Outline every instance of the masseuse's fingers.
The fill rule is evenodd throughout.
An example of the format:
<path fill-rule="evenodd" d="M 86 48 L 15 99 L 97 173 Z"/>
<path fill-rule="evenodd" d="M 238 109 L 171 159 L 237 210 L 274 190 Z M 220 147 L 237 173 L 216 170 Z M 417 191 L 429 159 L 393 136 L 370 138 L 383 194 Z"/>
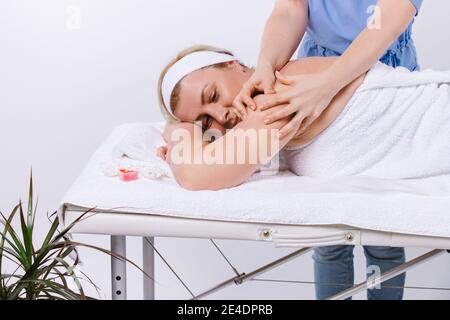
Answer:
<path fill-rule="evenodd" d="M 254 92 L 252 92 L 248 95 L 243 96 L 244 103 L 245 103 L 247 107 L 250 107 L 254 112 L 256 109 L 256 104 L 252 98 L 251 99 L 251 94 Z M 245 112 L 246 113 L 247 113 L 246 109 Z"/>
<path fill-rule="evenodd" d="M 233 112 L 236 116 L 236 117 L 241 119 L 242 121 L 243 119 L 239 111 L 233 106 L 232 108 L 231 106 L 231 112 Z"/>
<path fill-rule="evenodd" d="M 265 118 L 264 123 L 267 125 L 272 123 L 281 119 L 283 119 L 296 112 L 296 108 L 294 106 L 290 105 L 288 105 L 277 111 L 270 114 Z"/>
<path fill-rule="evenodd" d="M 246 109 L 246 105 L 247 106 L 255 105 L 254 101 L 251 98 L 252 92 L 253 94 L 254 89 L 253 85 L 244 85 L 244 86 L 241 91 L 236 97 L 233 102 L 233 105 L 238 111 L 241 115 L 241 118 L 245 117 L 247 113 Z"/>
<path fill-rule="evenodd" d="M 306 118 L 305 119 L 301 125 L 298 131 L 297 135 L 299 135 L 305 132 L 308 127 L 316 120 L 316 117 L 312 116 L 310 116 Z"/>
<path fill-rule="evenodd" d="M 282 138 L 289 134 L 291 132 L 295 130 L 300 127 L 305 120 L 305 118 L 303 114 L 299 112 L 298 112 L 291 121 L 282 128 L 279 132 L 279 138 Z"/>
<path fill-rule="evenodd" d="M 241 117 L 242 119 L 241 110 L 245 109 L 245 107 L 242 102 L 242 101 L 237 98 L 233 101 L 232 105 L 234 109 L 238 112 L 240 118 Z"/>
<path fill-rule="evenodd" d="M 240 118 L 243 119 L 243 112 L 245 112 L 245 107 L 240 97 L 236 97 L 233 102 L 232 104 L 234 108 L 238 113 Z"/>
<path fill-rule="evenodd" d="M 259 109 L 263 111 L 276 106 L 283 104 L 289 103 L 290 97 L 291 99 L 289 92 L 287 91 L 268 96 L 268 97 L 267 101 L 266 101 L 258 107 Z"/>
<path fill-rule="evenodd" d="M 295 83 L 295 78 L 290 76 L 284 75 L 278 71 L 276 71 L 275 74 L 277 78 L 282 84 L 287 85 L 291 85 Z"/>
<path fill-rule="evenodd" d="M 241 92 L 242 99 L 243 99 L 246 106 L 252 108 L 252 110 L 256 110 L 256 104 L 252 98 L 253 93 L 258 90 L 257 85 L 257 83 L 251 82 L 246 84 L 245 84 L 243 89 Z"/>
<path fill-rule="evenodd" d="M 274 88 L 274 81 L 273 81 L 270 79 L 266 79 L 262 81 L 261 86 L 257 89 L 261 92 L 264 92 L 264 94 L 275 94 L 276 92 Z"/>
<path fill-rule="evenodd" d="M 268 88 L 264 89 L 264 94 L 274 94 L 277 92 L 272 88 Z"/>

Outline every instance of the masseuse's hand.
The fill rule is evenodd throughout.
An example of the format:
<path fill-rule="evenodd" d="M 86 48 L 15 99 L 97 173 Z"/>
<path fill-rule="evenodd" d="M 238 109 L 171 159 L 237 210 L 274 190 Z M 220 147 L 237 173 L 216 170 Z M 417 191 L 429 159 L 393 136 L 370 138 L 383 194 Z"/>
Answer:
<path fill-rule="evenodd" d="M 250 107 L 252 110 L 256 110 L 256 104 L 252 98 L 252 95 L 256 92 L 263 92 L 266 94 L 271 94 L 275 93 L 274 86 L 276 80 L 274 71 L 272 67 L 268 64 L 260 64 L 255 70 L 253 74 L 249 80 L 244 84 L 240 92 L 236 97 L 233 102 L 233 106 L 239 114 L 242 120 L 247 114 L 246 107 Z"/>
<path fill-rule="evenodd" d="M 275 74 L 277 79 L 283 86 L 283 90 L 277 90 L 277 93 L 273 95 L 263 104 L 258 108 L 265 110 L 278 105 L 285 104 L 287 106 L 278 111 L 269 114 L 265 120 L 266 125 L 272 123 L 280 119 L 293 115 L 292 120 L 280 130 L 280 138 L 286 135 L 290 132 L 299 128 L 297 135 L 301 134 L 320 116 L 330 103 L 339 90 L 333 83 L 329 81 L 329 77 L 325 72 L 314 74 L 291 76 L 282 75 L 278 70 Z"/>

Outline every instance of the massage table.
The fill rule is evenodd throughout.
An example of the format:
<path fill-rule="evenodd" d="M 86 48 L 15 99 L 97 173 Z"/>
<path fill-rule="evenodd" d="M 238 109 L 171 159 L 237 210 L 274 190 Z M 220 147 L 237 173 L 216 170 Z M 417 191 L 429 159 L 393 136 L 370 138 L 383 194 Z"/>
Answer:
<path fill-rule="evenodd" d="M 170 268 L 170 266 L 154 245 L 154 237 L 198 238 L 210 239 L 219 252 L 230 263 L 213 239 L 245 240 L 271 242 L 277 247 L 292 247 L 294 252 L 247 273 L 238 272 L 234 267 L 235 276 L 199 293 L 194 293 L 187 288 L 194 299 L 201 299 L 218 290 L 231 285 L 238 285 L 303 254 L 318 246 L 340 245 L 410 247 L 429 248 L 429 252 L 383 274 L 374 282 L 362 282 L 330 299 L 344 299 L 396 276 L 441 254 L 447 253 L 450 248 L 450 175 L 417 179 L 395 180 L 379 179 L 367 176 L 339 177 L 323 179 L 296 176 L 286 171 L 273 175 L 256 174 L 243 184 L 235 188 L 217 191 L 188 191 L 179 187 L 173 178 L 145 179 L 125 182 L 115 177 L 106 177 L 100 169 L 101 164 L 108 160 L 118 144 L 133 132 L 141 132 L 145 128 L 162 126 L 145 123 L 131 123 L 117 126 L 94 154 L 61 201 L 58 211 L 66 226 L 90 209 L 89 216 L 76 224 L 71 233 L 109 235 L 111 239 L 111 251 L 126 258 L 126 236 L 138 236 L 143 238 L 143 270 L 151 277 L 143 276 L 144 299 L 154 299 L 154 261 L 156 252 Z M 127 299 L 126 282 L 126 261 L 117 257 L 111 257 L 112 299 Z"/>

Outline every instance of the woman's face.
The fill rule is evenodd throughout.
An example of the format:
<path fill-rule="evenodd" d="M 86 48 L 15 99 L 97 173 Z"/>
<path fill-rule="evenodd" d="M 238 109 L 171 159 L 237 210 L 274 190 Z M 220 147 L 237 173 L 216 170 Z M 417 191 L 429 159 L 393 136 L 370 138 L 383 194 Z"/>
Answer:
<path fill-rule="evenodd" d="M 228 67 L 219 69 L 213 67 L 195 71 L 189 74 L 181 81 L 180 86 L 179 101 L 174 113 L 176 117 L 183 121 L 201 121 L 204 130 L 211 129 L 217 129 L 223 132 L 227 129 L 233 128 L 240 120 L 232 108 L 233 101 L 240 91 L 243 85 L 250 78 L 250 71 L 247 67 L 242 66 L 236 61 L 231 61 Z"/>

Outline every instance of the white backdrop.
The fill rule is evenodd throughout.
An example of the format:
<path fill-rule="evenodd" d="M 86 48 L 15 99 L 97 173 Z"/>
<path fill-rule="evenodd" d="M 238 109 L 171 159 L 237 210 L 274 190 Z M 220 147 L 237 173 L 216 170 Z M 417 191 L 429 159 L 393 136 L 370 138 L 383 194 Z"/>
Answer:
<path fill-rule="evenodd" d="M 115 126 L 125 122 L 161 120 L 155 90 L 159 72 L 168 60 L 182 48 L 194 44 L 209 44 L 231 49 L 247 63 L 254 65 L 264 24 L 273 6 L 273 0 L 222 1 L 192 0 L 0 0 L 0 171 L 0 210 L 7 213 L 21 196 L 25 199 L 30 166 L 32 166 L 35 180 L 35 188 L 39 197 L 38 238 L 48 225 L 44 216 L 46 211 L 54 210 L 65 192 L 77 176 L 90 155 Z M 203 290 L 233 274 L 208 240 L 157 239 L 156 244 L 195 293 Z M 450 5 L 448 1 L 426 0 L 415 27 L 415 36 L 422 68 L 450 69 L 448 32 L 450 25 L 447 15 Z M 237 288 L 228 288 L 211 298 L 314 299 L 313 285 L 306 283 L 280 283 L 252 281 Z M 224 251 L 241 272 L 249 270 L 291 251 L 273 248 L 270 244 L 231 241 L 217 241 Z M 444 255 L 429 264 L 409 273 L 406 281 L 409 286 L 450 286 L 450 258 Z M 95 252 L 83 250 L 84 269 L 109 297 L 109 258 Z M 312 281 L 312 261 L 309 255 L 266 274 L 261 278 Z M 188 294 L 157 257 L 157 298 L 189 298 Z M 449 299 L 450 293 L 445 291 L 406 289 L 405 298 L 427 298 Z M 142 291 L 139 272 L 129 267 L 129 298 L 140 298 Z M 137 238 L 128 238 L 129 257 L 140 264 L 141 241 Z M 364 261 L 361 249 L 355 249 L 356 274 L 358 282 L 364 275 Z M 104 236 L 77 236 L 78 240 L 109 247 L 109 239 Z M 423 251 L 409 248 L 406 255 L 411 258 Z M 79 24 L 72 18 L 79 13 Z M 363 299 L 363 293 L 356 298 Z"/>

